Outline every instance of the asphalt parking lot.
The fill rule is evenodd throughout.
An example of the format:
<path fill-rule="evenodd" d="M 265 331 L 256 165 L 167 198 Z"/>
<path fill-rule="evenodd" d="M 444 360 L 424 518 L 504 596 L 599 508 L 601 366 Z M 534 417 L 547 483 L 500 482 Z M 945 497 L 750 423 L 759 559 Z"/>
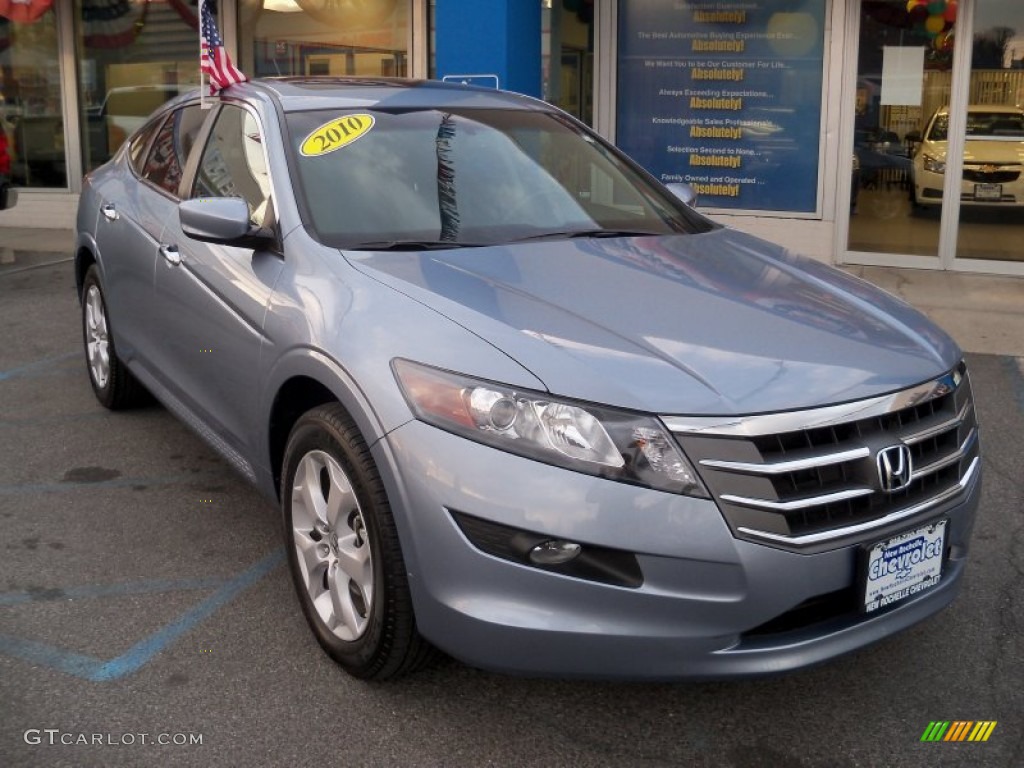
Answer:
<path fill-rule="evenodd" d="M 0 766 L 228 766 L 251 765 L 432 766 L 838 766 L 1019 766 L 1024 764 L 1024 395 L 1024 358 L 969 355 L 985 450 L 985 490 L 964 589 L 952 607 L 929 621 L 869 649 L 809 671 L 764 680 L 702 684 L 627 684 L 519 679 L 490 674 L 448 660 L 405 680 L 378 686 L 351 680 L 327 659 L 305 626 L 286 573 L 277 514 L 204 444 L 158 405 L 122 415 L 106 412 L 91 395 L 80 347 L 79 312 L 67 255 L 41 253 L 0 266 L 0 680 Z M 932 721 L 995 721 L 997 725 L 984 743 L 921 742 Z"/>

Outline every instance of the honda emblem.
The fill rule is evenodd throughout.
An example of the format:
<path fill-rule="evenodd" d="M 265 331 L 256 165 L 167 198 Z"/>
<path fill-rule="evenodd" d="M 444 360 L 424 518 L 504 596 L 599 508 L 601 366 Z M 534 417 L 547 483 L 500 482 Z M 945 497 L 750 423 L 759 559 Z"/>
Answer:
<path fill-rule="evenodd" d="M 877 453 L 876 460 L 881 489 L 887 493 L 893 493 L 907 488 L 912 480 L 912 459 L 909 447 L 903 444 L 898 444 L 882 449 Z"/>

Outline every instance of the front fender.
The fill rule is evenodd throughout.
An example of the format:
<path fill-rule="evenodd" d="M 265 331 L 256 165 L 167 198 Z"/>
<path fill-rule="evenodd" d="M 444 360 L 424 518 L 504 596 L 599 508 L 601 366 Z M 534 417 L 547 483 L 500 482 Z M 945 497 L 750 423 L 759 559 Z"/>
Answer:
<path fill-rule="evenodd" d="M 85 273 L 90 263 L 94 262 L 98 264 L 102 280 L 103 268 L 100 252 L 95 235 L 99 214 L 98 196 L 92 184 L 87 179 L 80 196 L 76 216 L 76 230 L 74 263 L 77 294 L 81 300 L 82 289 Z"/>
<path fill-rule="evenodd" d="M 289 380 L 299 377 L 312 379 L 328 389 L 351 415 L 368 445 L 372 445 L 385 434 L 379 417 L 363 391 L 340 363 L 316 348 L 301 347 L 289 350 L 275 360 L 266 377 L 266 382 L 261 400 L 261 410 L 265 415 L 265 438 L 269 432 L 269 418 L 278 395 Z"/>

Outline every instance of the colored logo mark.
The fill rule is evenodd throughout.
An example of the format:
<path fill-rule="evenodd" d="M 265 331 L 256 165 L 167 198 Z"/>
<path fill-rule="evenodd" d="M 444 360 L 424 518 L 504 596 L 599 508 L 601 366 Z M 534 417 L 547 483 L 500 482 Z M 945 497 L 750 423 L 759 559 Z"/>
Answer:
<path fill-rule="evenodd" d="M 997 721 L 931 721 L 920 738 L 921 742 L 935 742 L 939 741 L 960 742 L 967 741 L 978 742 L 987 741 L 997 725 Z"/>

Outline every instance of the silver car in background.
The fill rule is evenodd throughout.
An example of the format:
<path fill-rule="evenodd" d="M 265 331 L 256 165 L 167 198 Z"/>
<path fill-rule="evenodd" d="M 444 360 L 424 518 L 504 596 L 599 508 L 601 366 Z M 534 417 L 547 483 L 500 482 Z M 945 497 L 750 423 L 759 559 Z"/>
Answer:
<path fill-rule="evenodd" d="M 207 111 L 189 94 L 161 107 L 85 185 L 78 213 L 76 267 L 89 378 L 101 404 L 127 408 L 148 390 L 280 507 L 290 570 L 305 617 L 323 648 L 354 676 L 381 680 L 417 669 L 439 649 L 473 665 L 516 673 L 634 679 L 682 679 L 767 674 L 821 662 L 905 629 L 948 605 L 959 589 L 980 489 L 978 433 L 967 371 L 955 342 L 920 314 L 864 282 L 708 220 L 586 127 L 545 103 L 512 94 L 434 82 L 297 78 L 234 85 Z"/>

